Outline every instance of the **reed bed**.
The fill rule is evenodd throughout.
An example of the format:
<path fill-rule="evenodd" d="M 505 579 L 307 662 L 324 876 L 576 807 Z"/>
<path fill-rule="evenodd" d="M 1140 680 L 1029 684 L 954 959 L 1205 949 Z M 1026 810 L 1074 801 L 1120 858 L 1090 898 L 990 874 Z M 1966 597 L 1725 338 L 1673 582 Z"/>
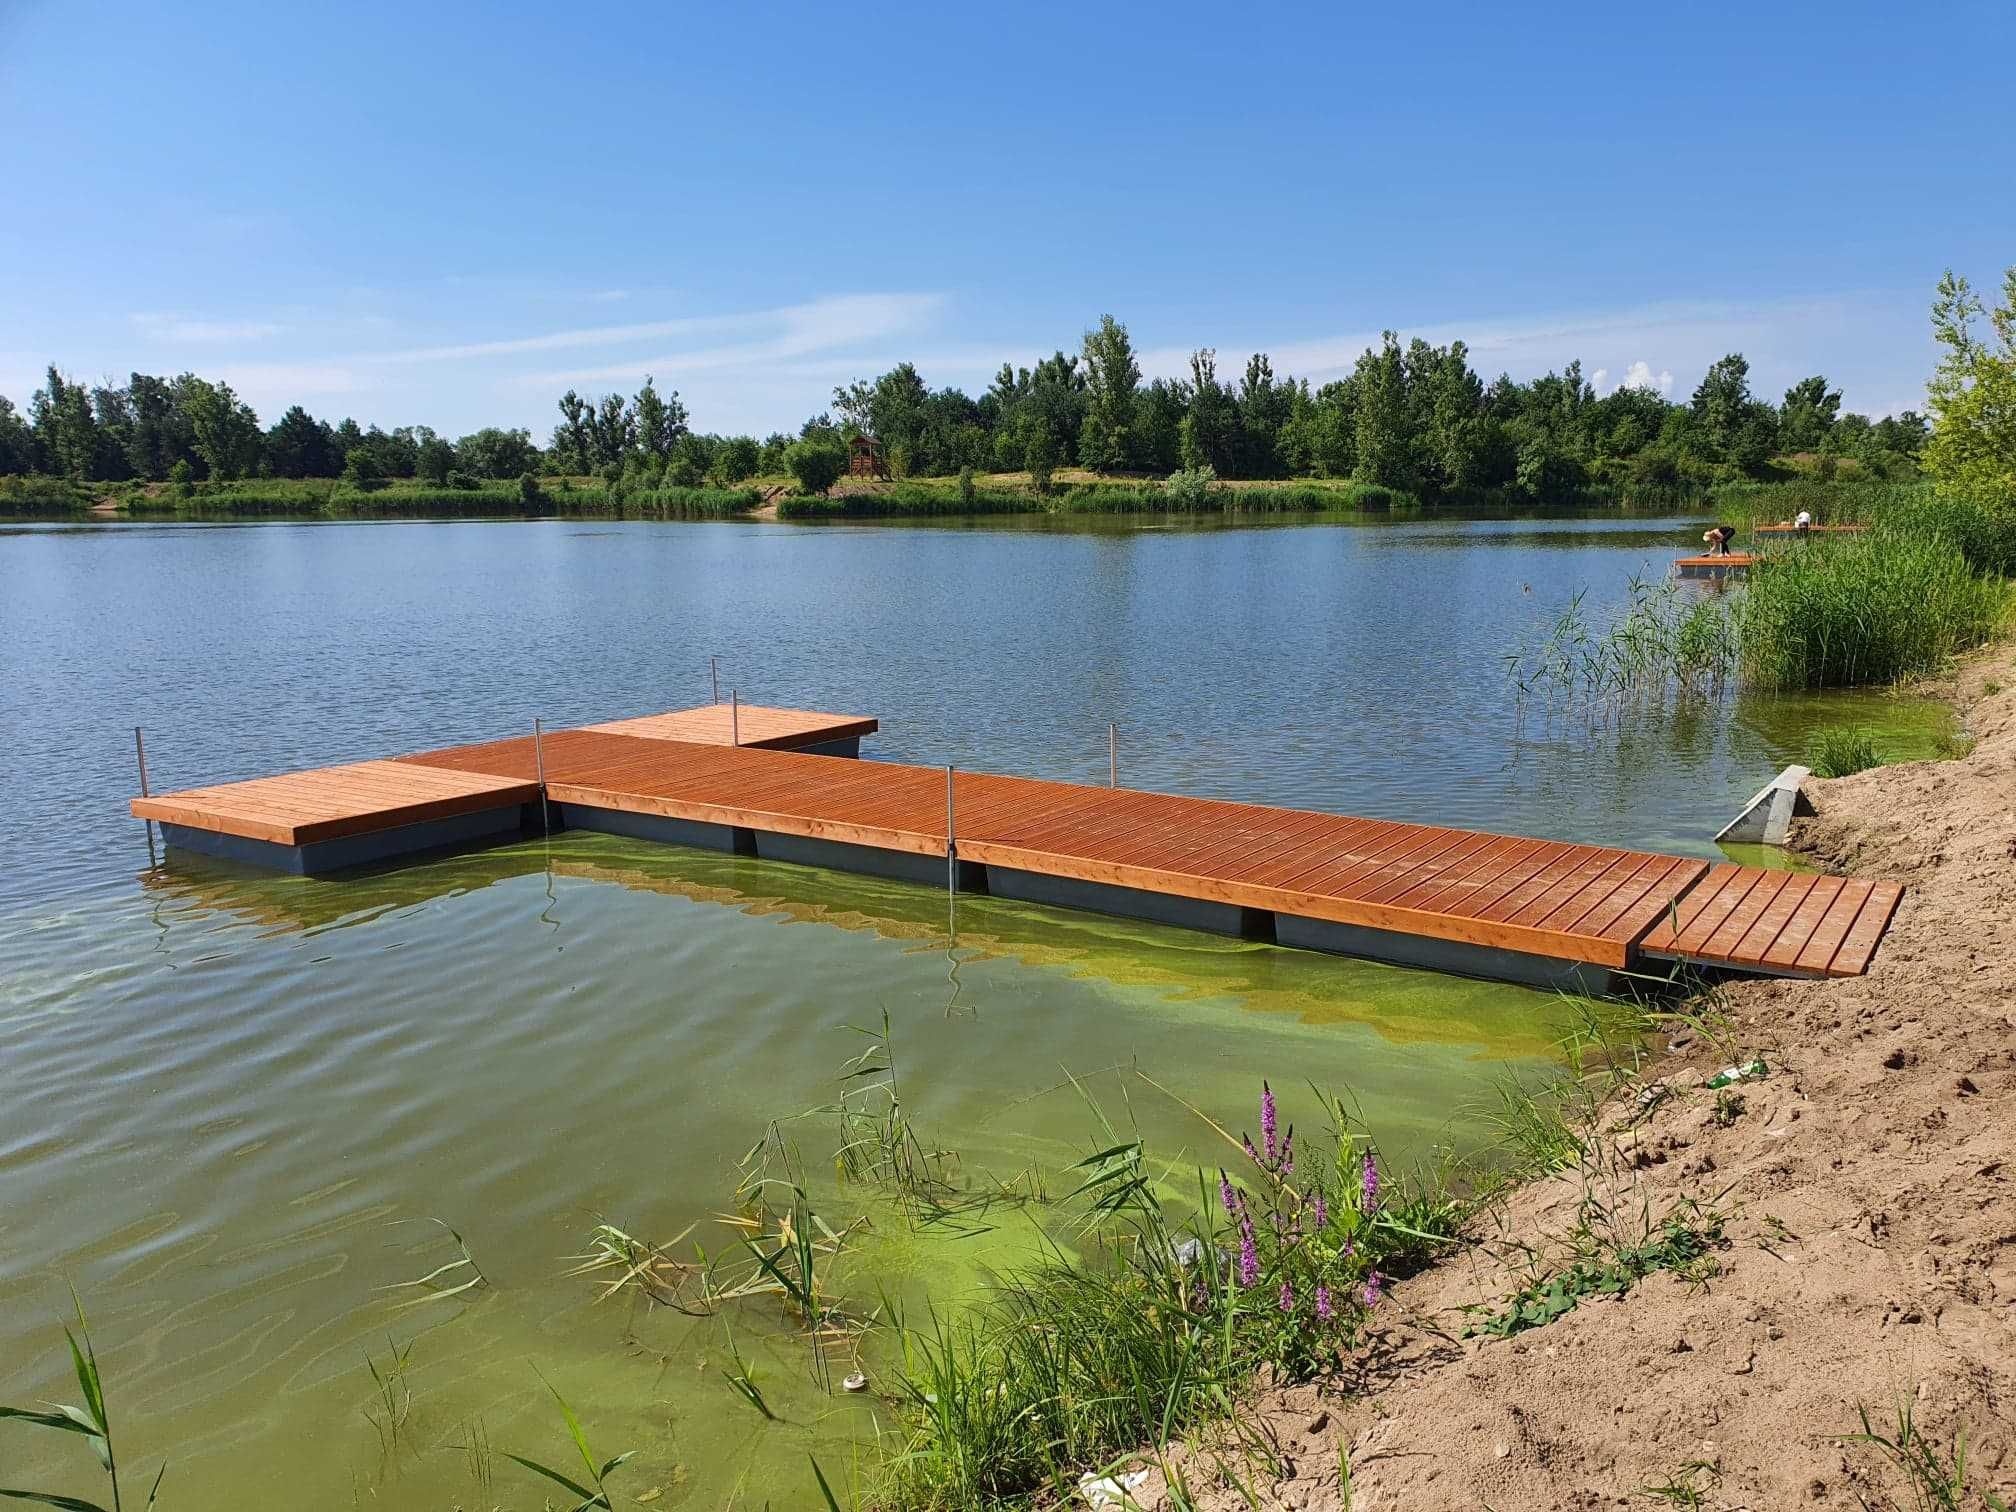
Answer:
<path fill-rule="evenodd" d="M 1585 593 L 1577 593 L 1539 641 L 1505 656 L 1508 672 L 1520 696 L 1600 712 L 1663 701 L 1672 694 L 1696 698 L 1719 693 L 1738 659 L 1736 624 L 1724 599 L 1692 593 L 1681 583 L 1633 576 L 1624 608 L 1603 624 L 1592 620 L 1584 608 Z"/>
<path fill-rule="evenodd" d="M 1746 684 L 1773 690 L 1810 690 L 1885 683 L 1938 671 L 1955 655 L 1989 640 L 2007 618 L 2011 594 L 2005 581 L 1974 571 L 1962 547 L 1946 534 L 1880 524 L 1866 536 L 1811 543 L 1773 556 L 1753 569 L 1738 610 L 1741 669 Z"/>

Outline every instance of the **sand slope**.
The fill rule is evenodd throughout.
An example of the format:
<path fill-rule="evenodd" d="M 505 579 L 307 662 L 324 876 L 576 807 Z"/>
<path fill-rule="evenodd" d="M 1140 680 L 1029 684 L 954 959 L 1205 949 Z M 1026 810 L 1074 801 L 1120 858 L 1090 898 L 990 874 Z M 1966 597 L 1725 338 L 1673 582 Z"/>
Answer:
<path fill-rule="evenodd" d="M 1808 787 L 1819 813 L 1798 825 L 1793 842 L 1827 867 L 1906 880 L 1911 890 L 1869 977 L 1828 983 L 1745 982 L 1725 996 L 1740 1048 L 1765 1054 L 1773 1074 L 1743 1087 L 1744 1109 L 1724 1126 L 1701 1083 L 1729 1052 L 1688 1034 L 1650 1072 L 1671 1094 L 1631 1129 L 1621 1109 L 1592 1168 L 1520 1190 L 1480 1230 L 1481 1246 L 1405 1286 L 1368 1359 L 1355 1397 L 1309 1387 L 1265 1396 L 1261 1416 L 1288 1473 L 1245 1467 L 1263 1507 L 1340 1509 L 1339 1450 L 1348 1448 L 1355 1512 L 1451 1508 L 1538 1509 L 1673 1505 L 1647 1487 L 1691 1484 L 1707 1508 L 1913 1506 L 1907 1487 L 1872 1451 L 1839 1441 L 1858 1427 L 1858 1404 L 1885 1423 L 1908 1398 L 1920 1428 L 1947 1444 L 1964 1422 L 1976 1487 L 2016 1489 L 2016 659 L 2006 649 L 1969 670 L 1954 693 L 1980 743 L 1965 760 L 1897 766 Z M 1703 1287 L 1658 1274 L 1621 1301 L 1599 1300 L 1509 1340 L 1463 1340 L 1464 1305 L 1502 1297 L 1537 1252 L 1595 1208 L 1631 1223 L 1690 1197 L 1729 1213 L 1719 1275 Z M 1221 1485 L 1198 1498 L 1204 1508 L 1246 1508 L 1245 1497 Z M 1187 1475 L 1198 1492 L 1211 1470 L 1194 1462 Z M 1168 1506 L 1157 1479 L 1141 1504 Z"/>

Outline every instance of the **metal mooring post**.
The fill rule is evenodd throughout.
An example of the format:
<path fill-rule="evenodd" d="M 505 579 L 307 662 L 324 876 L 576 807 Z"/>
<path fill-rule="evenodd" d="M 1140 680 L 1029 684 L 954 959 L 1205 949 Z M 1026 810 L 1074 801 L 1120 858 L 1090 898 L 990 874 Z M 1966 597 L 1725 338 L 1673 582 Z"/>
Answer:
<path fill-rule="evenodd" d="M 144 750 L 144 744 L 141 727 L 135 726 L 134 733 L 141 797 L 146 798 L 151 797 Z M 154 841 L 154 825 L 150 818 L 145 824 L 151 853 Z"/>
<path fill-rule="evenodd" d="M 712 687 L 712 703 L 719 704 L 718 670 L 718 658 L 710 655 L 710 679 Z"/>
<path fill-rule="evenodd" d="M 1109 723 L 1109 787 L 1117 788 L 1117 723 Z"/>
<path fill-rule="evenodd" d="M 957 858 L 954 801 L 954 767 L 948 764 L 945 769 L 946 777 L 947 838 L 946 845 L 948 896 L 957 892 Z"/>
<path fill-rule="evenodd" d="M 541 807 L 543 833 L 550 836 L 550 816 L 543 760 L 543 732 L 541 719 L 535 716 L 534 725 L 535 753 L 535 764 Z"/>
<path fill-rule="evenodd" d="M 739 747 L 739 690 L 731 689 L 731 745 Z"/>

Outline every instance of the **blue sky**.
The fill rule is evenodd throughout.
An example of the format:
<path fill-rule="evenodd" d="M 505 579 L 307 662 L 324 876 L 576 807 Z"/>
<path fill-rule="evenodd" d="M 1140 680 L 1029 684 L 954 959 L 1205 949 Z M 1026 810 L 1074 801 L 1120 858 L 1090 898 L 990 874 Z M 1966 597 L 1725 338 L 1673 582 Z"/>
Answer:
<path fill-rule="evenodd" d="M 2007 79 L 2016 5 L 1960 3 L 1915 13 L 1893 5 L 921 6 L 908 7 L 158 4 L 0 0 L 0 392 L 24 403 L 50 359 L 83 378 L 189 369 L 230 379 L 269 422 L 296 399 L 318 414 L 460 432 L 491 422 L 549 431 L 559 390 L 633 389 L 646 371 L 683 392 L 703 430 L 795 428 L 840 383 L 910 357 L 931 381 L 980 389 L 999 362 L 1071 347 L 1102 311 L 1128 323 L 1152 373 L 1177 371 L 1191 345 L 1216 345 L 1222 371 L 1257 347 L 1294 375 L 1333 376 L 1383 327 L 1471 343 L 1480 370 L 1529 376 L 1579 356 L 1607 388 L 1629 377 L 1685 394 L 1716 355 L 1742 349 L 1767 393 L 1821 370 L 1871 413 L 1919 405 L 1931 354 L 1924 317 L 1934 279 L 1949 264 L 1986 283 L 2016 259 L 2016 118 Z"/>

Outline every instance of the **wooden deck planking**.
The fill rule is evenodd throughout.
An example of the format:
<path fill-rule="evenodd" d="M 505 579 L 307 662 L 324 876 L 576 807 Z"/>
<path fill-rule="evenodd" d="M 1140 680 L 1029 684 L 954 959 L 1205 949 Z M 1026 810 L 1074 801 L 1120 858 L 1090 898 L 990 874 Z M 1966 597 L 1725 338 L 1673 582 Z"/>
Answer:
<path fill-rule="evenodd" d="M 1824 525 L 1809 525 L 1806 533 L 1816 535 L 1853 534 L 1866 532 L 1870 527 L 1862 524 L 1846 524 Z M 1753 526 L 1752 533 L 1756 535 L 1799 535 L 1800 531 L 1796 525 L 1788 522 Z"/>
<path fill-rule="evenodd" d="M 457 771 L 414 768 L 397 761 L 371 761 L 157 795 L 132 801 L 134 817 L 293 847 L 536 800 L 535 783 Z"/>
<path fill-rule="evenodd" d="M 731 735 L 739 731 L 739 744 L 750 748 L 791 749 L 874 734 L 880 727 L 875 718 L 745 704 L 737 712 L 732 704 L 718 703 L 700 707 L 584 726 L 590 731 L 703 744 L 731 744 Z"/>
<path fill-rule="evenodd" d="M 1802 974 L 1850 974 L 1865 969 L 1902 892 L 1893 885 L 1825 879 L 1622 849 L 983 773 L 956 774 L 957 849 L 970 862 L 1615 968 L 1629 965 L 1638 946 L 1670 958 Z M 849 761 L 776 749 L 762 741 L 842 738 L 875 722 L 792 710 L 743 709 L 745 745 L 731 746 L 718 707 L 552 732 L 541 748 L 526 736 L 135 801 L 135 815 L 294 845 L 535 799 L 541 754 L 551 800 L 934 856 L 945 850 L 945 772 L 937 768 Z"/>
<path fill-rule="evenodd" d="M 1892 882 L 1878 881 L 1873 886 L 1870 896 L 1862 905 L 1828 968 L 1831 975 L 1858 975 L 1865 972 L 1903 896 L 1902 886 Z"/>
<path fill-rule="evenodd" d="M 1661 921 L 1643 939 L 1641 949 L 1653 957 L 1791 975 L 1850 976 L 1865 972 L 1903 890 L 1895 884 L 1766 869 L 1721 863 L 1680 904 L 1675 918 Z"/>

